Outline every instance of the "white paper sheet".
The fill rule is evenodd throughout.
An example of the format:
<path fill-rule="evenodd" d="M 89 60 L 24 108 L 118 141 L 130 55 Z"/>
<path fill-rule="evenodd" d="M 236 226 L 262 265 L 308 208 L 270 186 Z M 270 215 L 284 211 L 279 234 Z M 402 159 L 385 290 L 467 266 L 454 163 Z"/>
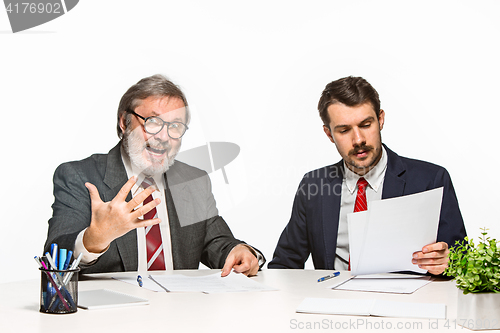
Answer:
<path fill-rule="evenodd" d="M 393 293 L 404 294 L 410 294 L 431 282 L 430 277 L 428 276 L 408 278 L 383 278 L 379 277 L 371 278 L 364 278 L 364 276 L 358 276 L 342 284 L 333 287 L 333 289 L 340 290 L 360 291 L 369 292 Z"/>
<path fill-rule="evenodd" d="M 328 314 L 351 315 L 367 315 L 388 317 L 409 318 L 421 318 L 446 319 L 446 304 L 424 303 L 414 303 L 386 301 L 371 299 L 338 299 L 316 298 L 307 298 L 297 307 L 296 312 L 303 313 Z"/>
<path fill-rule="evenodd" d="M 348 214 L 349 238 L 352 275 L 383 273 L 398 271 L 413 271 L 424 274 L 426 271 L 411 263 L 413 253 L 421 250 L 423 246 L 436 242 L 443 188 L 439 188 L 411 195 L 371 202 L 368 211 Z"/>
<path fill-rule="evenodd" d="M 149 304 L 149 300 L 107 289 L 100 289 L 98 290 L 94 290 L 78 291 L 78 307 L 89 310 L 98 309 L 117 307 L 133 306 L 138 305 L 145 305 Z"/>
<path fill-rule="evenodd" d="M 242 274 L 232 273 L 225 277 L 221 277 L 219 272 L 214 274 L 203 276 L 168 275 L 153 275 L 149 278 L 164 287 L 163 291 L 176 292 L 200 292 L 209 293 L 232 292 L 259 291 L 272 291 L 277 289 L 266 286 L 251 279 Z"/>

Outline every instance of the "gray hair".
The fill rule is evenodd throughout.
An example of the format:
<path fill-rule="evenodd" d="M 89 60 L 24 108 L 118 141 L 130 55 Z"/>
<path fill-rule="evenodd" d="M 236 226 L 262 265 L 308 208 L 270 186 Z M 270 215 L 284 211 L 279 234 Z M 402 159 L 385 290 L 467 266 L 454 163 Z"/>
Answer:
<path fill-rule="evenodd" d="M 117 115 L 117 134 L 121 140 L 123 136 L 120 126 L 120 120 L 122 116 L 128 109 L 133 110 L 139 105 L 141 101 L 151 96 L 164 97 L 175 97 L 182 100 L 186 108 L 186 124 L 189 124 L 190 120 L 190 115 L 187 101 L 184 94 L 179 87 L 162 75 L 156 74 L 142 79 L 128 89 L 126 93 L 122 97 L 119 104 Z M 130 117 L 127 117 L 126 121 L 127 127 L 130 121 Z"/>

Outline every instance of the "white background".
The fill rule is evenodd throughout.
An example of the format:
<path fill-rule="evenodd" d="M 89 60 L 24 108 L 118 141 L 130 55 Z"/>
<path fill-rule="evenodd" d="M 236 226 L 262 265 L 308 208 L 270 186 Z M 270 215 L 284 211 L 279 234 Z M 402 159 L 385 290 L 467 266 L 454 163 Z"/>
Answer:
<path fill-rule="evenodd" d="M 117 103 L 127 88 L 143 77 L 158 73 L 165 74 L 184 90 L 195 114 L 182 149 L 194 148 L 212 140 L 234 142 L 241 147 L 241 154 L 226 167 L 229 185 L 225 184 L 220 170 L 211 174 L 215 195 L 221 212 L 235 235 L 260 249 L 270 261 L 280 233 L 288 222 L 295 190 L 304 172 L 339 161 L 340 156 L 323 132 L 316 106 L 322 90 L 328 82 L 348 75 L 363 76 L 378 90 L 387 117 L 382 140 L 400 155 L 426 160 L 446 167 L 451 174 L 469 235 L 477 238 L 480 227 L 487 226 L 492 236 L 500 239 L 497 168 L 500 162 L 497 144 L 500 121 L 498 97 L 500 68 L 498 1 L 265 1 L 240 2 L 228 1 L 110 1 L 84 0 L 64 16 L 28 31 L 12 35 L 6 12 L 0 9 L 0 98 L 2 110 L 1 150 L 2 204 L 0 243 L 0 282 L 39 277 L 33 255 L 41 255 L 51 211 L 53 172 L 60 163 L 84 158 L 95 152 L 105 153 L 119 141 L 115 132 Z"/>

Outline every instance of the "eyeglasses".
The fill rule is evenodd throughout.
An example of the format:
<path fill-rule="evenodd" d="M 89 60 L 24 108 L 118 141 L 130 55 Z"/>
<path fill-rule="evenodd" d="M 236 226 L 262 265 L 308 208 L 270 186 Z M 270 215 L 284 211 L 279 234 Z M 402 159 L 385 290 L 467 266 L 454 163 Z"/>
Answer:
<path fill-rule="evenodd" d="M 167 127 L 167 132 L 170 138 L 174 139 L 178 139 L 182 137 L 188 129 L 187 125 L 181 122 L 167 122 L 160 118 L 156 116 L 144 118 L 135 112 L 127 108 L 126 112 L 133 114 L 138 117 L 144 120 L 144 124 L 143 124 L 145 131 L 149 134 L 154 135 L 160 132 L 164 127 L 166 123 Z"/>

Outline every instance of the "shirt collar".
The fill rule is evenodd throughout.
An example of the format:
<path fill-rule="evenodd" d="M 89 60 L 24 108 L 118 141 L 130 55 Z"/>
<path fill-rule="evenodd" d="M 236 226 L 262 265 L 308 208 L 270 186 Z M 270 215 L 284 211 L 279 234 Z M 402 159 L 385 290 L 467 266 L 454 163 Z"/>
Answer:
<path fill-rule="evenodd" d="M 373 169 L 363 176 L 367 181 L 370 187 L 376 192 L 379 190 L 383 181 L 385 176 L 385 172 L 387 168 L 387 154 L 385 149 L 382 145 L 382 155 L 380 160 Z M 358 178 L 362 177 L 353 172 L 349 169 L 344 160 L 344 180 L 347 187 L 350 193 L 353 194 L 356 190 Z"/>

